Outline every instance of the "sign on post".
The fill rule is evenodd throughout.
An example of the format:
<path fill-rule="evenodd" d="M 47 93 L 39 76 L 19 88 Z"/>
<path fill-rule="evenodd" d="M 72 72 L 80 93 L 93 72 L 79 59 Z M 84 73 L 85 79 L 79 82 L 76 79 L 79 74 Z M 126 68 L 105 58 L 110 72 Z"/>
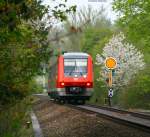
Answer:
<path fill-rule="evenodd" d="M 113 89 L 109 89 L 108 95 L 109 97 L 113 97 Z"/>
<path fill-rule="evenodd" d="M 112 57 L 108 57 L 105 61 L 105 65 L 107 69 L 108 67 L 109 71 L 110 69 L 108 77 L 109 79 L 109 86 L 111 89 L 112 85 L 112 70 L 116 68 L 117 64 L 117 63 L 116 59 Z"/>
<path fill-rule="evenodd" d="M 116 68 L 117 64 L 117 63 L 116 59 L 112 57 L 108 57 L 105 61 L 105 65 L 108 69 L 112 69 Z"/>
<path fill-rule="evenodd" d="M 112 57 L 108 57 L 105 61 L 105 65 L 107 69 L 109 69 L 108 77 L 109 81 L 109 85 L 108 96 L 108 101 L 110 108 L 111 106 L 111 99 L 113 96 L 112 82 L 112 71 L 116 68 L 117 64 L 117 63 L 116 59 Z"/>

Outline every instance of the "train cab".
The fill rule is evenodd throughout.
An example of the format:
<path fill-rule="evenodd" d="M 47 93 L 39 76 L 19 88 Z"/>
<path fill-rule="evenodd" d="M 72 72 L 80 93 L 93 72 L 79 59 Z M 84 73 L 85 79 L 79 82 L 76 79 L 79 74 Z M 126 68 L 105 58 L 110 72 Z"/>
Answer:
<path fill-rule="evenodd" d="M 58 57 L 56 79 L 56 87 L 55 92 L 54 90 L 56 96 L 55 97 L 60 99 L 67 100 L 73 100 L 71 99 L 78 100 L 87 100 L 91 97 L 93 90 L 93 65 L 92 58 L 89 54 L 85 53 L 77 52 L 79 53 L 73 52 L 69 52 L 71 53 L 65 53 L 62 55 L 61 55 Z"/>

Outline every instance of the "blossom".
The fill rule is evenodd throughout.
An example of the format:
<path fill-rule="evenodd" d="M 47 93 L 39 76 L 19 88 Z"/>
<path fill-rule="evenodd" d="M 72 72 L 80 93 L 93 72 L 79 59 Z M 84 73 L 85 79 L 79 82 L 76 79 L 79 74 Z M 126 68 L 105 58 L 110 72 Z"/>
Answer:
<path fill-rule="evenodd" d="M 126 39 L 123 33 L 122 32 L 117 35 L 114 35 L 105 46 L 101 55 L 99 54 L 96 55 L 96 63 L 94 64 L 101 65 L 101 69 L 100 78 L 97 79 L 101 79 L 105 81 L 108 76 L 108 71 L 109 71 L 105 66 L 105 62 L 106 58 L 111 57 L 115 58 L 117 62 L 117 66 L 115 69 L 115 74 L 113 77 L 113 85 L 114 87 L 118 87 L 123 86 L 128 84 L 131 79 L 132 78 L 141 70 L 143 69 L 145 65 L 143 57 L 144 57 L 142 53 L 136 49 L 136 47 L 129 43 L 125 42 L 125 38 Z"/>

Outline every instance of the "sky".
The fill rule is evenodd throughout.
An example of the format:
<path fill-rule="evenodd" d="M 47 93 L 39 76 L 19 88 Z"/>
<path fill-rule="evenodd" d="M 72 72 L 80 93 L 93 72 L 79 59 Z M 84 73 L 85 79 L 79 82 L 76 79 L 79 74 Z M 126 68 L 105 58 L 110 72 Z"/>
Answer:
<path fill-rule="evenodd" d="M 77 10 L 79 10 L 83 7 L 87 7 L 90 6 L 94 8 L 95 9 L 99 9 L 102 5 L 105 9 L 105 12 L 107 17 L 108 17 L 113 23 L 116 18 L 117 20 L 117 16 L 116 14 L 112 9 L 112 1 L 114 0 L 67 0 L 67 1 L 66 5 L 70 6 L 73 5 L 77 5 Z M 44 0 L 44 1 L 43 3 L 47 5 L 51 5 L 52 7 L 53 3 L 52 5 L 52 0 Z M 56 3 L 60 3 L 58 2 L 61 1 L 63 0 L 56 0 L 59 1 Z"/>

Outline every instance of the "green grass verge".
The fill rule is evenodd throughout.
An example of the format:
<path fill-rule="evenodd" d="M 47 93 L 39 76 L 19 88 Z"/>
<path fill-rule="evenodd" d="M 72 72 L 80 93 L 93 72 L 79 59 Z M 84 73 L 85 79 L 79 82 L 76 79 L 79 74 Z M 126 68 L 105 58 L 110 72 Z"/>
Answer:
<path fill-rule="evenodd" d="M 15 105 L 3 106 L 3 108 L 1 108 L 0 117 L 0 137 L 33 137 L 33 133 L 32 126 L 30 118 L 30 112 L 32 104 L 32 97 L 26 97 L 26 98 L 20 101 L 17 101 L 17 103 Z M 29 127 L 27 124 L 28 120 L 30 122 Z"/>

